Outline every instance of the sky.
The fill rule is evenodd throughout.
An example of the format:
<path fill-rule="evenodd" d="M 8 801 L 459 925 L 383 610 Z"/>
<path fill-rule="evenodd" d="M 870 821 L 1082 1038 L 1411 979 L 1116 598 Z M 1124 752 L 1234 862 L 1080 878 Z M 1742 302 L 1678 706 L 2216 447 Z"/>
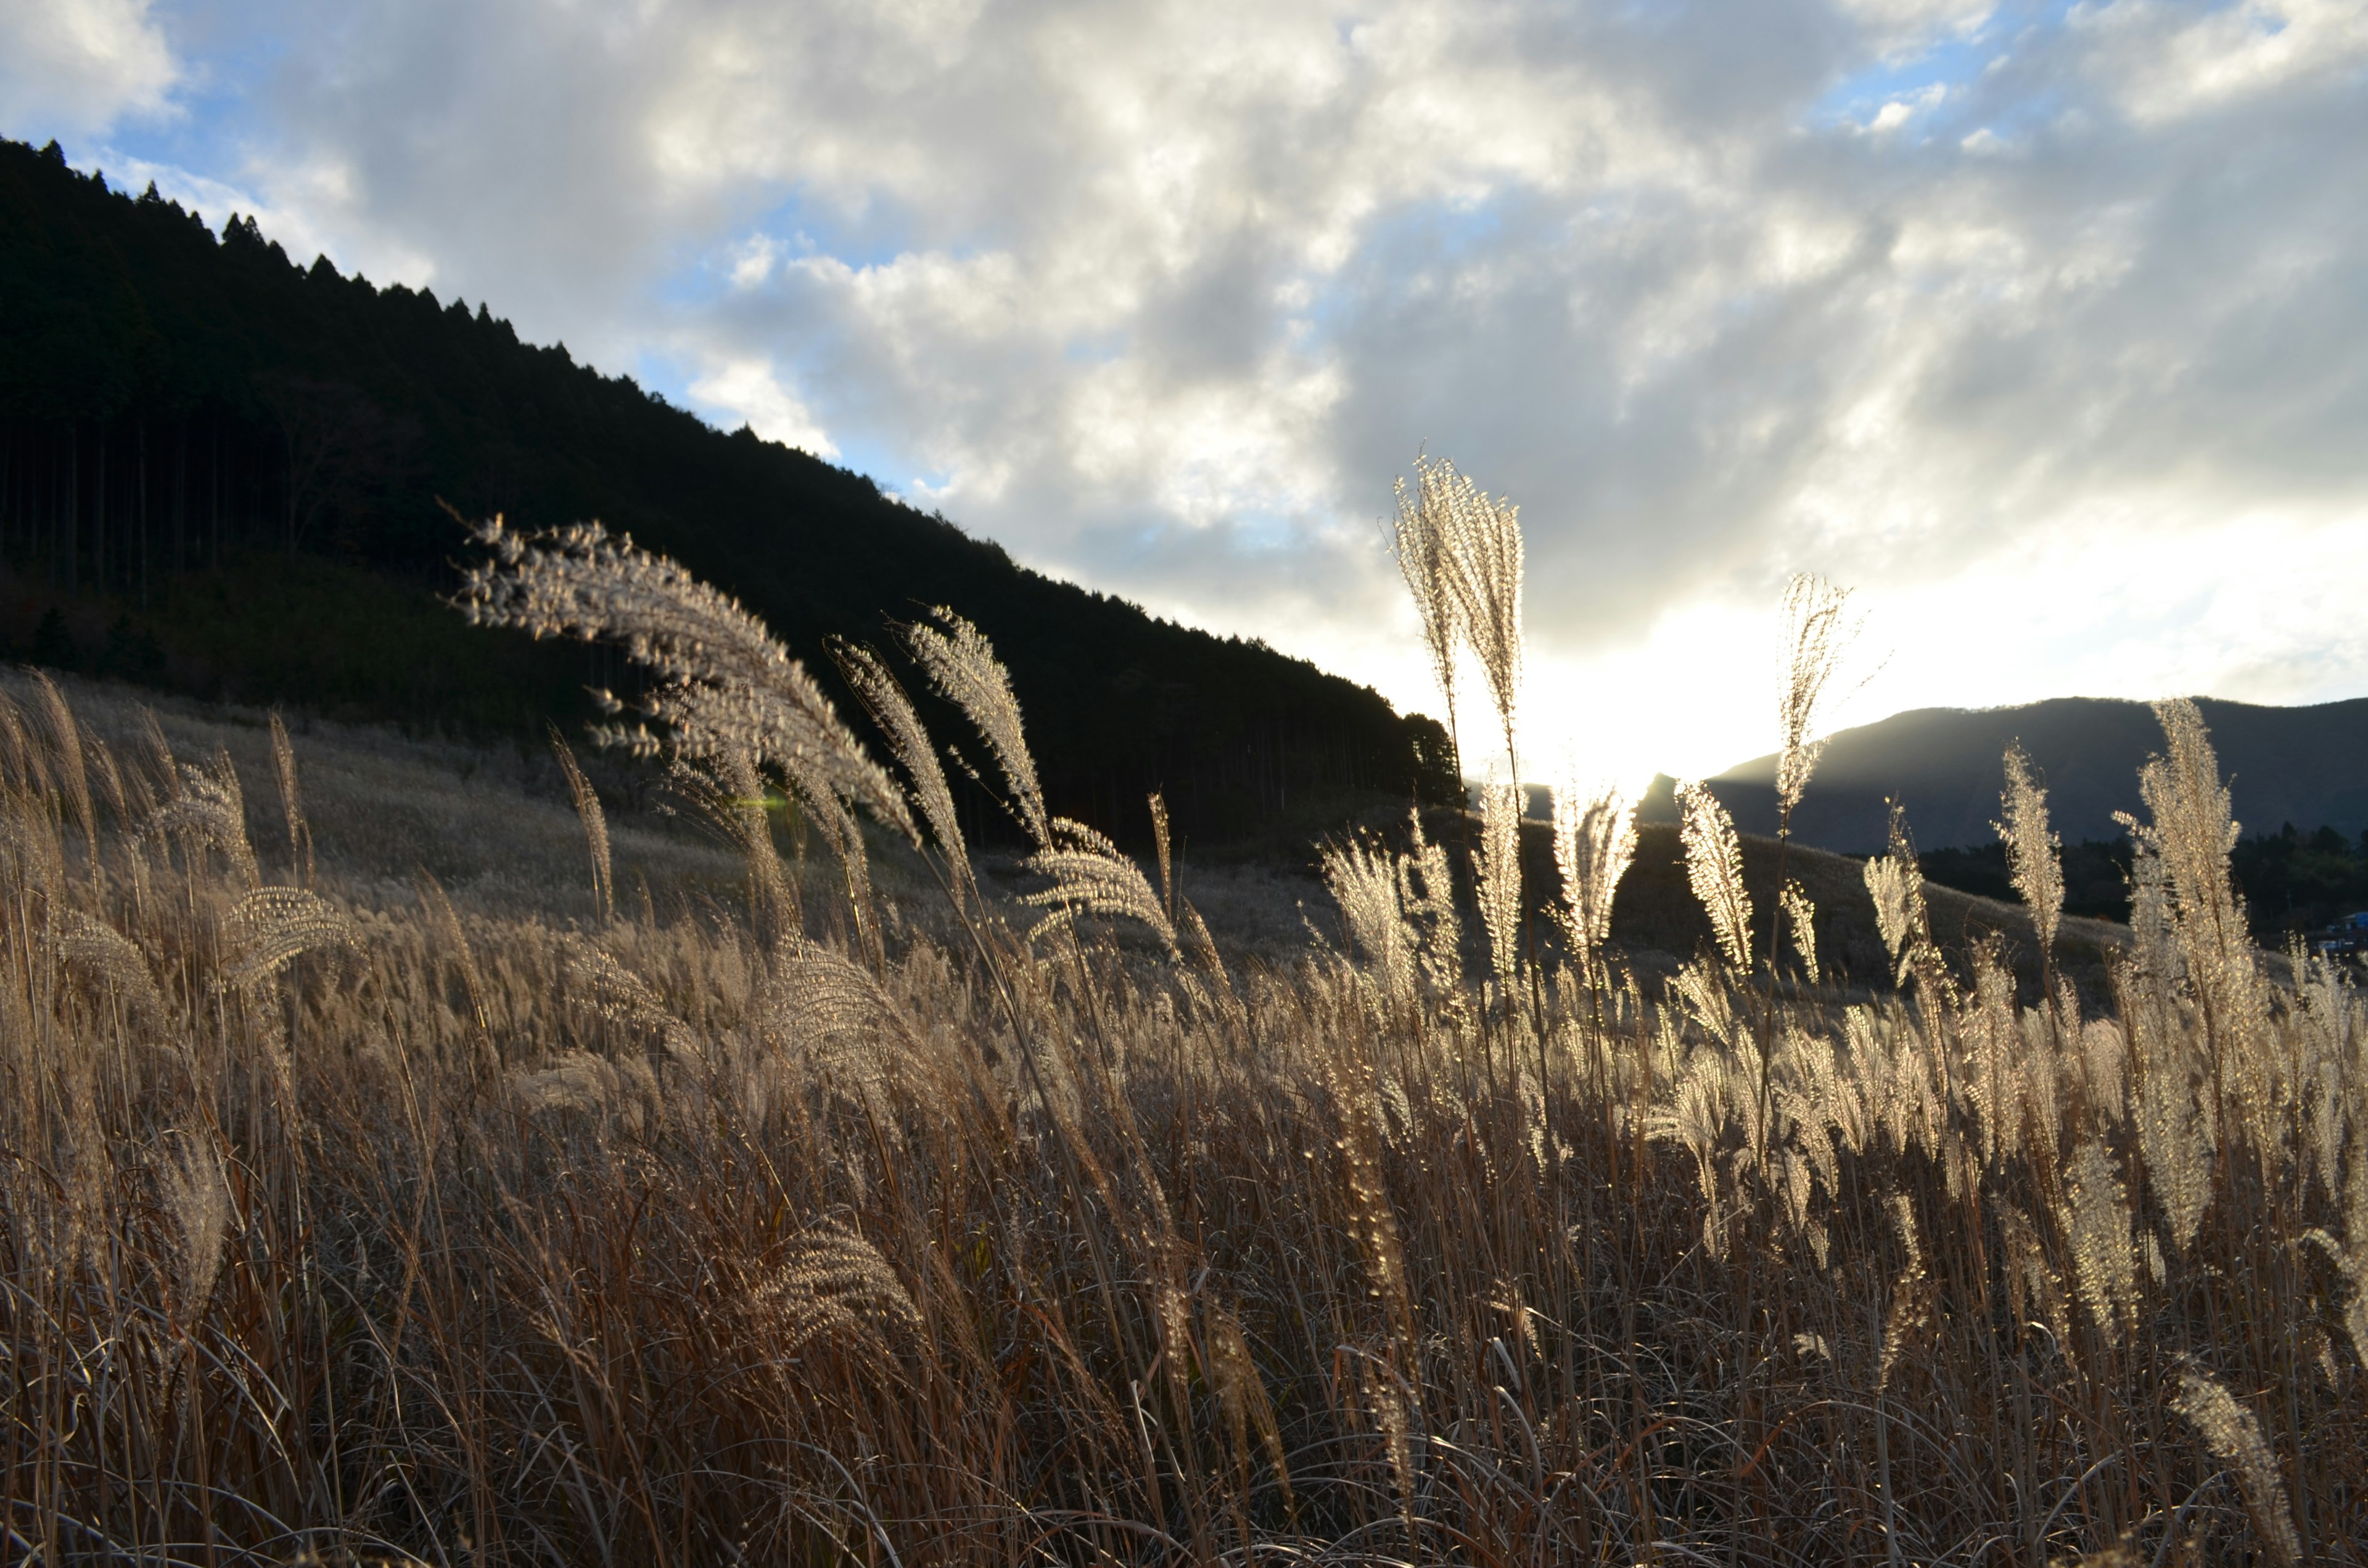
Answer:
<path fill-rule="evenodd" d="M 1395 481 L 1426 450 L 1519 505 L 1528 549 L 1524 774 L 1705 774 L 1773 748 L 1778 599 L 1795 571 L 1851 586 L 1864 627 L 1829 722 L 2074 694 L 2314 702 L 2368 690 L 2368 0 L 2092 0 L 2075 6 L 1950 0 L 1634 0 L 1569 5 L 914 0 L 0 0 L 0 131 L 224 217 L 248 211 L 293 255 L 476 302 L 704 415 L 830 457 L 1047 571 L 1188 622 L 1265 641 L 1378 687 L 1404 709 L 1440 711 L 1385 536 Z"/>

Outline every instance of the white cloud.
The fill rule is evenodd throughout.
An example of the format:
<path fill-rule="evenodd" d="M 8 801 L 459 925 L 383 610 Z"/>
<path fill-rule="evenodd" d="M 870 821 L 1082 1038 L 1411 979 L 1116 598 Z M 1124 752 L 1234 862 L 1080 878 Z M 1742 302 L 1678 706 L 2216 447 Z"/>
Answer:
<path fill-rule="evenodd" d="M 689 390 L 695 404 L 721 415 L 727 426 L 735 418 L 761 437 L 828 459 L 838 457 L 838 450 L 816 422 L 807 405 L 780 383 L 768 364 L 761 360 L 743 359 L 723 363 L 693 381 Z"/>
<path fill-rule="evenodd" d="M 2142 121 L 2169 120 L 2317 82 L 2351 77 L 2355 84 L 2368 58 L 2368 8 L 2352 0 L 2243 0 L 2236 5 L 2203 10 L 2150 0 L 2121 0 L 2078 18 L 2103 43 L 2093 74 L 2113 97 Z"/>
<path fill-rule="evenodd" d="M 2123 0 L 2043 23 L 1959 0 L 1726 0 L 1675 8 L 1476 7 L 1383 0 L 1349 17 L 1312 0 L 1159 0 L 1081 9 L 1043 1 L 654 1 L 623 11 L 512 0 L 377 0 L 328 20 L 294 5 L 244 14 L 281 52 L 224 113 L 206 172 L 374 276 L 432 277 L 613 369 L 653 357 L 692 367 L 694 402 L 814 449 L 841 449 L 1046 569 L 1329 661 L 1417 707 L 1431 703 L 1377 528 L 1395 473 L 1425 441 L 1524 505 L 1543 731 L 1620 709 L 1645 745 L 1710 767 L 1760 750 L 1766 609 L 1784 572 L 1817 567 L 1956 636 L 2001 617 L 2025 631 L 1897 665 L 1964 701 L 2206 675 L 2248 690 L 2368 691 L 2368 654 L 2332 597 L 2293 595 L 2271 641 L 2246 626 L 2293 568 L 2240 548 L 2271 517 L 2295 549 L 2331 550 L 2368 510 L 2368 25 L 2358 4 Z M 2142 559 L 2206 574 L 2218 611 L 2198 630 L 2139 613 L 2091 616 L 2078 648 L 1997 607 L 2047 602 L 2067 625 L 2105 597 L 2049 597 L 2040 567 L 2094 581 Z M 1891 678 L 1896 704 L 1938 699 Z"/>
<path fill-rule="evenodd" d="M 8 0 L 0 6 L 0 124 L 11 136 L 39 138 L 101 132 L 125 114 L 159 114 L 179 75 L 173 53 L 146 0 Z"/>

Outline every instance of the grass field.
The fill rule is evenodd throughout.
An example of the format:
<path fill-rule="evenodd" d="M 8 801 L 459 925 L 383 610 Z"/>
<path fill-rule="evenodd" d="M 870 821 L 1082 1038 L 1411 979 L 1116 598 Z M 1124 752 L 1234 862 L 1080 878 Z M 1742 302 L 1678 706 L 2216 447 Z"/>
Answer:
<path fill-rule="evenodd" d="M 993 652 L 949 615 L 914 631 L 911 665 L 974 720 L 975 735 L 921 736 L 889 680 L 857 677 L 894 756 L 875 762 L 733 606 L 582 535 L 496 546 L 476 604 L 489 619 L 643 640 L 682 815 L 642 810 L 645 775 L 593 771 L 579 812 L 559 761 L 181 709 L 148 720 L 122 692 L 16 681 L 0 709 L 0 1489 L 12 1562 L 1964 1563 L 2360 1562 L 2368 1553 L 2368 1109 L 2361 1001 L 2333 975 L 2255 953 L 2226 887 L 2225 797 L 2192 710 L 2167 705 L 2165 758 L 2131 790 L 2148 835 L 2133 930 L 2058 924 L 2046 905 L 2044 799 L 2009 806 L 2028 911 L 1921 891 L 1903 849 L 1867 866 L 1732 837 L 1713 801 L 1640 845 L 1616 801 L 1578 796 L 1528 840 L 1502 808 L 1330 844 L 1302 868 L 1168 867 L 1046 813 Z M 937 742 L 951 738 L 1008 796 L 1026 855 L 973 858 L 944 802 Z M 765 806 L 764 778 L 799 803 L 795 840 Z"/>

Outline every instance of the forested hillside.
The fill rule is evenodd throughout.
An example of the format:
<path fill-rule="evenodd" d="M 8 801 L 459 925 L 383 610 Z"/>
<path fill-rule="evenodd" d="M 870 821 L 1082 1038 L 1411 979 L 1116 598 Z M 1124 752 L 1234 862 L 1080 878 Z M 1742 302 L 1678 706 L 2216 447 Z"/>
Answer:
<path fill-rule="evenodd" d="M 0 146 L 0 652 L 188 691 L 483 733 L 582 712 L 584 685 L 624 679 L 617 661 L 467 628 L 439 600 L 471 547 L 456 517 L 502 512 L 525 528 L 598 518 L 737 594 L 818 671 L 830 634 L 888 645 L 887 626 L 942 602 L 979 623 L 1001 650 L 1022 698 L 1053 808 L 1136 837 L 1147 790 L 1165 790 L 1182 832 L 1209 841 L 1344 812 L 1383 797 L 1452 798 L 1454 775 L 1439 725 L 1395 713 L 1377 694 L 1252 642 L 1217 638 L 1019 567 L 998 548 L 882 495 L 871 480 L 743 431 L 726 436 L 634 383 L 575 363 L 563 346 L 529 346 L 487 308 L 294 263 L 246 218 L 221 229 L 150 192 L 134 199 L 68 167 L 56 147 Z"/>

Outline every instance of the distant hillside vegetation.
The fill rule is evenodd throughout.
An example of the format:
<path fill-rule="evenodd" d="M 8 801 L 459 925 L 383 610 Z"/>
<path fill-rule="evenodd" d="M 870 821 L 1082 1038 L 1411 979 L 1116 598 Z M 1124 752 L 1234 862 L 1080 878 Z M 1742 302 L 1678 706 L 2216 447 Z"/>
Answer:
<path fill-rule="evenodd" d="M 598 518 L 736 594 L 819 673 L 831 633 L 886 645 L 886 623 L 948 603 L 988 632 L 1013 673 L 1054 810 L 1139 838 L 1147 791 L 1165 790 L 1179 831 L 1204 843 L 1341 817 L 1380 798 L 1454 799 L 1454 773 L 1438 724 L 1396 714 L 1379 695 L 1256 642 L 1213 637 L 1017 566 L 999 548 L 882 495 L 871 480 L 743 431 L 726 436 L 632 382 L 576 365 L 564 347 L 528 346 L 485 307 L 340 275 L 325 259 L 300 267 L 245 218 L 220 232 L 151 191 L 135 200 L 70 169 L 58 151 L 0 142 L 0 653 L 183 690 L 461 731 L 511 731 L 584 710 L 583 686 L 625 679 L 620 660 L 470 629 L 439 602 L 469 545 L 438 497 L 472 517 L 499 510 L 527 528 Z"/>
<path fill-rule="evenodd" d="M 2120 838 L 2114 811 L 2143 814 L 2136 771 L 2164 743 L 2150 704 L 2117 699 L 2064 699 L 1992 710 L 1919 709 L 1834 734 L 1792 824 L 1798 839 L 1849 855 L 1873 852 L 1886 839 L 1887 799 L 1900 800 L 1919 848 L 1995 845 L 2006 747 L 2020 741 L 2047 789 L 2051 822 L 2066 845 Z M 2289 822 L 2305 832 L 2324 826 L 2351 840 L 2368 828 L 2368 699 L 2300 707 L 2270 707 L 2205 699 L 2197 700 L 2230 787 L 2234 813 L 2248 835 L 2277 833 Z M 1708 781 L 1745 832 L 1772 834 L 1776 828 L 1773 755 L 1729 769 Z"/>

